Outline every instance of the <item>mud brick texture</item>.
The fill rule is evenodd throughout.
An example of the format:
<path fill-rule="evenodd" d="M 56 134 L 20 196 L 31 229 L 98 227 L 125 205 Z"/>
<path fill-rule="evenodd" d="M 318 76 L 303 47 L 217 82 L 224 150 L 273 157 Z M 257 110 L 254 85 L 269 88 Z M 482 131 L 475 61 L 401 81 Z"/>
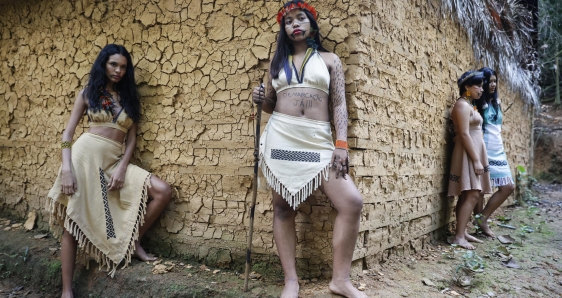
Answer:
<path fill-rule="evenodd" d="M 254 125 L 250 118 L 253 109 L 250 90 L 265 78 L 279 29 L 275 19 L 281 1 L 173 0 L 74 1 L 62 0 L 0 1 L 0 208 L 25 216 L 30 211 L 39 211 L 39 224 L 44 228 L 48 217 L 44 210 L 45 199 L 61 163 L 60 140 L 76 95 L 85 85 L 91 65 L 102 47 L 109 43 L 123 44 L 132 53 L 143 113 L 133 162 L 169 182 L 174 187 L 174 200 L 147 236 L 149 249 L 162 255 L 191 257 L 221 266 L 236 266 L 244 261 L 252 189 Z M 452 142 L 446 132 L 448 111 L 458 94 L 455 81 L 463 71 L 482 67 L 475 59 L 465 31 L 450 19 L 441 17 L 438 0 L 347 0 L 310 1 L 319 11 L 320 30 L 326 48 L 340 56 L 345 66 L 352 168 L 351 173 L 365 199 L 360 232 L 354 256 L 354 270 L 370 267 L 390 254 L 405 254 L 422 248 L 434 232 L 454 219 L 451 213 L 455 201 L 446 198 L 448 159 Z M 297 219 L 297 251 L 299 271 L 311 277 L 331 272 L 332 234 L 336 212 L 326 197 L 318 191 L 299 208 Z M 511 167 L 528 165 L 532 110 L 514 92 L 508 91 L 500 73 L 500 93 L 503 107 L 513 104 L 505 114 L 504 143 Z M 257 200 L 253 255 L 264 262 L 277 262 L 272 230 L 271 194 L 263 189 Z M 84 118 L 75 137 L 88 128 Z M 262 128 L 268 118 L 264 114 Z"/>

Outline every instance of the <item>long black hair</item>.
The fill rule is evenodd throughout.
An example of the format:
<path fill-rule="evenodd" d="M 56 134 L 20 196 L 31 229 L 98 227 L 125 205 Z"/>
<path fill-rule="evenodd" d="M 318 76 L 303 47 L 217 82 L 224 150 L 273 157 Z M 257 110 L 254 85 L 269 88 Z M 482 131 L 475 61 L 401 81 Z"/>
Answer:
<path fill-rule="evenodd" d="M 480 99 L 476 101 L 476 105 L 478 110 L 484 120 L 484 104 L 491 105 L 493 111 L 492 121 L 496 121 L 500 110 L 500 106 L 498 102 L 498 93 L 497 82 L 498 78 L 496 73 L 493 69 L 486 67 L 482 67 L 479 71 L 483 72 L 484 76 L 484 81 L 483 88 L 484 92 Z M 489 90 L 489 86 L 490 82 L 492 76 L 496 76 L 496 87 L 494 93 L 490 94 Z M 484 121 L 482 127 L 483 131 L 485 131 L 485 127 L 486 121 Z"/>
<path fill-rule="evenodd" d="M 107 85 L 106 66 L 110 56 L 117 54 L 124 56 L 127 61 L 127 66 L 126 73 L 120 81 L 114 85 L 114 90 L 119 93 L 120 99 L 119 104 L 123 107 L 125 111 L 134 122 L 138 122 L 141 116 L 140 111 L 140 102 L 139 97 L 134 79 L 134 69 L 131 57 L 129 53 L 124 46 L 115 44 L 108 44 L 100 52 L 92 66 L 87 86 L 85 90 L 89 105 L 89 109 L 96 111 L 100 111 L 101 107 L 100 97 L 104 91 Z"/>
<path fill-rule="evenodd" d="M 459 92 L 460 96 L 464 96 L 463 95 L 466 91 L 466 87 L 468 86 L 472 86 L 482 84 L 484 81 L 484 76 L 481 72 L 472 70 L 466 72 L 458 79 L 457 83 L 459 88 Z"/>
<path fill-rule="evenodd" d="M 277 38 L 277 43 L 275 53 L 271 63 L 270 74 L 271 77 L 277 79 L 279 75 L 280 70 L 284 68 L 287 78 L 287 82 L 291 82 L 292 72 L 291 67 L 288 62 L 288 56 L 294 51 L 291 41 L 288 36 L 285 29 L 285 17 L 282 18 L 280 25 L 280 31 Z M 320 37 L 319 27 L 317 21 L 311 13 L 305 9 L 302 10 L 310 21 L 311 27 L 311 36 L 316 44 L 319 51 L 328 52 L 322 45 Z M 302 2 L 302 0 L 294 0 L 286 3 L 284 6 L 285 7 Z"/>

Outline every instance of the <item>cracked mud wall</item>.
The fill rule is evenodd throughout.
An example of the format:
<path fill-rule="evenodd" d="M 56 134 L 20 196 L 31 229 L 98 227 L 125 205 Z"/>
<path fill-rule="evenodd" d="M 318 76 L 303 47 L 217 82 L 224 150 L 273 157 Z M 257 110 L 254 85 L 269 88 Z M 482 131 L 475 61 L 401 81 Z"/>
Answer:
<path fill-rule="evenodd" d="M 143 110 L 134 162 L 170 183 L 174 189 L 174 200 L 148 235 L 150 246 L 159 253 L 194 257 L 224 266 L 244 261 L 253 168 L 253 123 L 249 119 L 252 109 L 249 91 L 265 77 L 278 29 L 275 17 L 281 1 L 178 0 L 100 1 L 3 1 L 0 9 L 0 208 L 17 212 L 21 216 L 32 210 L 40 211 L 43 222 L 48 220 L 42 206 L 60 165 L 60 140 L 77 92 L 84 87 L 91 64 L 106 43 L 121 43 L 130 51 L 134 61 Z M 354 178 L 365 200 L 360 233 L 354 257 L 354 268 L 369 267 L 390 253 L 400 254 L 423 247 L 427 235 L 452 220 L 450 211 L 454 204 L 446 199 L 447 167 L 446 112 L 457 96 L 456 79 L 465 70 L 481 67 L 474 59 L 464 31 L 451 20 L 438 18 L 438 0 L 363 1 L 310 1 L 319 10 L 319 24 L 325 47 L 341 56 L 346 69 L 347 97 L 350 118 L 349 137 Z M 331 237 L 336 214 L 326 197 L 317 192 L 299 210 L 297 217 L 297 251 L 299 270 L 313 276 L 331 271 Z M 511 167 L 529 164 L 530 109 L 502 83 L 500 74 L 500 94 L 503 106 L 514 103 L 505 115 L 504 142 Z M 257 204 L 253 249 L 256 258 L 274 262 L 276 252 L 273 241 L 271 195 L 262 190 Z M 88 127 L 85 119 L 77 130 L 75 138 Z"/>

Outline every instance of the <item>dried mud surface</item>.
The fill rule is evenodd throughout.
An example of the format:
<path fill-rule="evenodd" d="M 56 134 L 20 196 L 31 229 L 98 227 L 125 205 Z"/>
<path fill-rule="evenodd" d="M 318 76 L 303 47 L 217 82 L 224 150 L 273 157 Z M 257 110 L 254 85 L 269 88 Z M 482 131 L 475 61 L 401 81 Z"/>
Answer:
<path fill-rule="evenodd" d="M 534 189 L 538 200 L 526 206 L 508 207 L 494 215 L 493 228 L 497 235 L 511 235 L 517 242 L 506 246 L 511 256 L 521 269 L 513 269 L 505 267 L 496 252 L 501 243 L 496 239 L 484 239 L 484 244 L 477 244 L 476 253 L 483 258 L 486 267 L 482 273 L 475 274 L 469 287 L 459 287 L 453 279 L 457 268 L 461 261 L 462 250 L 456 254 L 456 260 L 446 257 L 452 248 L 443 241 L 434 241 L 425 249 L 414 255 L 406 256 L 392 256 L 375 268 L 364 271 L 352 279 L 354 284 L 365 287 L 365 292 L 371 297 L 447 297 L 451 296 L 470 297 L 556 297 L 562 290 L 562 186 L 549 184 L 535 184 Z M 137 261 L 127 268 L 118 271 L 114 279 L 110 278 L 92 262 L 89 271 L 81 265 L 77 267 L 74 286 L 78 297 L 278 297 L 282 289 L 282 276 L 277 268 L 261 268 L 255 266 L 259 279 L 250 282 L 250 292 L 242 292 L 243 281 L 235 270 L 213 268 L 186 260 L 164 259 L 158 268 L 171 271 L 161 274 L 152 274 L 158 266 Z M 51 237 L 40 239 L 33 237 L 44 233 L 40 231 L 26 231 L 22 228 L 5 229 L 19 222 L 10 219 L 10 225 L 5 225 L 6 218 L 1 218 L 0 223 L 4 223 L 0 230 L 0 297 L 60 297 L 60 244 Z M 327 279 L 301 280 L 301 297 L 337 297 L 329 293 Z M 506 223 L 517 228 L 513 230 L 496 226 L 501 217 L 512 218 Z M 521 246 L 520 230 L 522 226 L 534 227 L 534 232 L 526 233 Z M 428 279 L 433 285 L 424 285 L 422 279 Z"/>

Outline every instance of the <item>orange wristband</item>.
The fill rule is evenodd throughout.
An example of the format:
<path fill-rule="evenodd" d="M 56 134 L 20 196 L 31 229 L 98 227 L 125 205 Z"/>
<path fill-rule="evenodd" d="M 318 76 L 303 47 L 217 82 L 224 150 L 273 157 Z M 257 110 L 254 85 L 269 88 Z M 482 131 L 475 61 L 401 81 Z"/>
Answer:
<path fill-rule="evenodd" d="M 348 143 L 346 141 L 336 140 L 335 148 L 336 146 L 336 148 L 348 150 Z"/>

